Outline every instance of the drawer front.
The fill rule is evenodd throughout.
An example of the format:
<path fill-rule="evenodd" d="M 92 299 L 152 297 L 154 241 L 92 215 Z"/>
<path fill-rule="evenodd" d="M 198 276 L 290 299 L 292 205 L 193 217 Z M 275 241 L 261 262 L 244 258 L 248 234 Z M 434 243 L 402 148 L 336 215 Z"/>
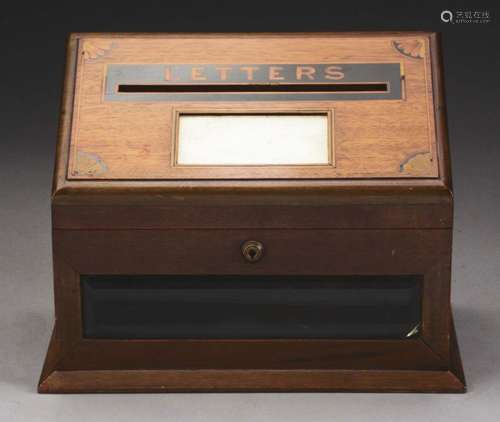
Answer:
<path fill-rule="evenodd" d="M 333 348 L 327 365 L 337 365 L 339 356 L 351 355 L 352 341 L 371 342 L 360 346 L 359 366 L 370 365 L 373 358 L 366 355 L 368 350 L 401 350 L 410 353 L 403 366 L 412 369 L 413 362 L 434 367 L 448 360 L 450 319 L 449 307 L 451 231 L 447 230 L 117 230 L 54 230 L 54 243 L 57 331 L 65 338 L 98 348 L 101 341 L 134 340 L 119 344 L 130 351 L 131 363 L 136 349 L 155 351 L 163 340 L 173 347 L 186 348 L 188 356 L 195 356 L 201 341 L 210 343 L 209 349 L 216 359 L 239 347 L 238 342 L 253 341 L 248 345 L 256 354 L 235 365 L 257 360 L 265 366 L 268 358 L 261 354 L 270 340 L 291 358 L 287 365 L 312 355 L 311 365 L 317 364 L 318 341 L 327 341 L 322 347 Z M 248 243 L 261 245 L 261 254 L 255 260 L 245 253 Z M 428 354 L 424 361 L 418 353 Z"/>
<path fill-rule="evenodd" d="M 449 230 L 284 230 L 72 230 L 54 230 L 54 249 L 65 256 L 67 261 L 81 274 L 231 274 L 252 275 L 256 274 L 297 275 L 370 275 L 379 274 L 383 275 L 420 274 L 425 271 L 437 261 L 449 259 L 451 235 Z M 242 247 L 246 241 L 257 241 L 263 245 L 262 258 L 257 262 L 249 263 L 242 253 Z"/>

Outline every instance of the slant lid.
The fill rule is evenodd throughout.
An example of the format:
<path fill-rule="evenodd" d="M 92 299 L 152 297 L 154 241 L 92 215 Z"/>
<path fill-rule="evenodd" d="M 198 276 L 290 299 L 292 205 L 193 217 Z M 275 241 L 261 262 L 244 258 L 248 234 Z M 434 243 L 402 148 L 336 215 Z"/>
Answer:
<path fill-rule="evenodd" d="M 91 34 L 77 36 L 76 70 L 67 171 L 67 180 L 83 180 L 319 179 L 439 178 L 439 160 L 436 133 L 430 35 L 421 33 L 373 34 L 222 35 L 117 35 Z"/>

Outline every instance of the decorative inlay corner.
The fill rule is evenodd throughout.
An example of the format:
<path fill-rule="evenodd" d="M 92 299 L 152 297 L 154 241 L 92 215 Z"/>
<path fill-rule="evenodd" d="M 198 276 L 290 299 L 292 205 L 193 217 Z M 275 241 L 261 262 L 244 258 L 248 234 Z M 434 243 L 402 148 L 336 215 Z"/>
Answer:
<path fill-rule="evenodd" d="M 88 40 L 84 40 L 82 51 L 83 58 L 86 60 L 94 60 L 99 59 L 109 54 L 112 48 L 115 46 L 113 41 L 106 39 L 94 39 Z"/>
<path fill-rule="evenodd" d="M 406 39 L 402 40 L 396 40 L 392 41 L 393 47 L 401 54 L 407 57 L 418 59 L 422 59 L 424 56 L 424 44 L 421 40 L 415 39 Z"/>
<path fill-rule="evenodd" d="M 431 153 L 427 152 L 419 152 L 413 154 L 408 157 L 400 164 L 399 169 L 400 173 L 406 173 L 412 175 L 419 175 L 428 173 L 432 171 L 432 157 Z"/>
<path fill-rule="evenodd" d="M 76 155 L 76 163 L 75 168 L 72 173 L 73 176 L 98 176 L 106 173 L 108 169 L 107 166 L 101 158 L 97 154 L 83 151 L 78 151 Z"/>

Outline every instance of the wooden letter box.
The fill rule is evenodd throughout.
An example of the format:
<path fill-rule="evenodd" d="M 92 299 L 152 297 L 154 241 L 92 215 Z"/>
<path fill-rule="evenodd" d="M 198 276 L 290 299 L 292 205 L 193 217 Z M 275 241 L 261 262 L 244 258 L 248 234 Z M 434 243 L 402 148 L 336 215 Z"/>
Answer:
<path fill-rule="evenodd" d="M 420 32 L 385 33 L 237 34 L 80 34 L 70 36 L 52 200 L 53 249 L 56 322 L 39 385 L 39 392 L 304 391 L 464 392 L 465 386 L 450 307 L 450 283 L 453 206 L 439 45 L 436 34 Z"/>

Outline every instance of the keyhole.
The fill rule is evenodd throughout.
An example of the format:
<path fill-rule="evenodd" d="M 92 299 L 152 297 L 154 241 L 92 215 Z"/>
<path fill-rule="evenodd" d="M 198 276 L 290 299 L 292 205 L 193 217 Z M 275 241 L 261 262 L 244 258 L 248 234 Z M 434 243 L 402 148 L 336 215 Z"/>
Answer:
<path fill-rule="evenodd" d="M 258 261 L 261 259 L 263 252 L 263 243 L 256 241 L 247 241 L 242 245 L 241 250 L 244 257 L 247 261 L 253 263 Z"/>

